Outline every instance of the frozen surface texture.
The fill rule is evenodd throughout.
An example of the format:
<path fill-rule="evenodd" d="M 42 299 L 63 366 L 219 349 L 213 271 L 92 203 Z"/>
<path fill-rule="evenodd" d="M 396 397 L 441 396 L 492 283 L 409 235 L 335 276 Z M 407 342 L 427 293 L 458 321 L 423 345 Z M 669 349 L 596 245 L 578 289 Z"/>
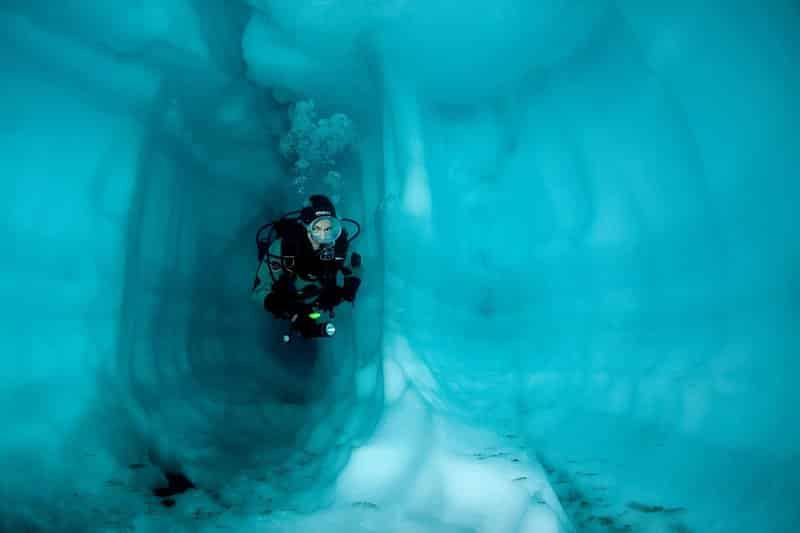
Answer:
<path fill-rule="evenodd" d="M 119 0 L 114 2 L 7 0 L 0 5 L 0 155 L 0 283 L 3 306 L 0 330 L 0 531 L 148 532 L 183 531 L 506 533 L 615 532 L 779 533 L 797 530 L 800 447 L 797 385 L 800 242 L 797 236 L 800 13 L 790 1 L 707 3 L 424 0 Z M 283 327 L 248 299 L 256 263 L 255 230 L 317 191 L 336 197 L 338 214 L 361 221 L 363 232 L 353 246 L 364 256 L 363 285 L 355 305 L 340 308 L 335 339 L 283 345 Z"/>

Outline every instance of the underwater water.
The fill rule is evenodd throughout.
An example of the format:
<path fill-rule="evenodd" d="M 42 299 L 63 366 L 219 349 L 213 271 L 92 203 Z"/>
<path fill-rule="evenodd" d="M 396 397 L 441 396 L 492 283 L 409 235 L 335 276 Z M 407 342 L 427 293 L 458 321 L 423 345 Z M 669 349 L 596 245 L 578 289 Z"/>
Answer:
<path fill-rule="evenodd" d="M 0 532 L 192 532 L 196 531 L 494 533 L 625 532 L 791 532 L 800 527 L 800 419 L 797 387 L 800 244 L 795 204 L 799 199 L 800 11 L 796 2 L 533 2 L 526 0 L 146 0 L 90 1 L 4 0 L 0 5 L 0 222 L 0 422 Z M 296 208 L 313 192 L 331 196 L 340 215 L 358 220 L 363 230 L 351 247 L 363 256 L 362 285 L 356 301 L 337 310 L 335 338 L 280 342 L 287 327 L 249 299 L 258 262 L 254 236 L 260 226 Z"/>

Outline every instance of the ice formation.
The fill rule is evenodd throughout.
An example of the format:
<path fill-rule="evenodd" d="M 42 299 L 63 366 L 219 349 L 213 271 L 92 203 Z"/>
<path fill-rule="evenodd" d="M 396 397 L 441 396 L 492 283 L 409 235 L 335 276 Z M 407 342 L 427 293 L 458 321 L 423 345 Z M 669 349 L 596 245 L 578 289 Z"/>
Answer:
<path fill-rule="evenodd" d="M 0 531 L 185 531 L 497 533 L 627 532 L 781 532 L 797 530 L 800 481 L 797 397 L 798 307 L 797 169 L 800 165 L 798 11 L 792 2 L 669 3 L 532 1 L 122 0 L 114 2 L 7 0 L 0 5 L 0 97 L 2 322 L 0 368 Z M 280 325 L 248 300 L 256 258 L 255 229 L 321 188 L 337 195 L 337 212 L 360 221 L 364 231 L 354 245 L 364 257 L 364 285 L 355 306 L 341 309 L 334 340 L 282 345 Z"/>

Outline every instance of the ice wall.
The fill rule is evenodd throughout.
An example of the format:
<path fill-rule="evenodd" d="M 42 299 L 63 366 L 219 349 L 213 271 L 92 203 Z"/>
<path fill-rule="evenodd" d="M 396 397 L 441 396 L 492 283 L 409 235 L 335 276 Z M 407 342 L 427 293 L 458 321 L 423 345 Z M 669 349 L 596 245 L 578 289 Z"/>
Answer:
<path fill-rule="evenodd" d="M 263 1 L 211 3 L 174 0 L 91 5 L 81 2 L 10 1 L 0 7 L 0 60 L 6 73 L 0 111 L 0 151 L 3 155 L 4 317 L 0 389 L 4 434 L 0 442 L 0 529 L 57 531 L 262 529 L 266 531 L 788 531 L 799 521 L 793 496 L 800 487 L 794 386 L 797 314 L 795 201 L 798 12 L 789 2 L 688 5 L 612 3 L 403 1 L 371 2 Z M 355 151 L 337 161 L 344 212 L 364 223 L 365 286 L 356 308 L 342 312 L 336 342 L 288 349 L 275 342 L 281 330 L 247 300 L 254 265 L 253 232 L 264 221 L 296 206 L 295 163 L 280 146 L 292 131 L 291 103 L 312 99 L 321 117 L 344 113 L 356 128 Z M 182 471 L 198 485 L 167 509 L 148 492 L 171 470 Z"/>

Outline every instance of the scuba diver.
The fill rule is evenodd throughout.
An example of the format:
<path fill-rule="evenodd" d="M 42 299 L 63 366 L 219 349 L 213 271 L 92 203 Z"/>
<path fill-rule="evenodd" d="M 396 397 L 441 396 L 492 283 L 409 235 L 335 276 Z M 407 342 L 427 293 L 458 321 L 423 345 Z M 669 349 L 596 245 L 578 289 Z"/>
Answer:
<path fill-rule="evenodd" d="M 312 195 L 303 209 L 284 214 L 280 219 L 264 225 L 258 231 L 256 237 L 259 264 L 250 297 L 277 318 L 290 320 L 290 332 L 282 337 L 284 342 L 289 342 L 293 331 L 307 338 L 334 336 L 336 329 L 331 320 L 334 316 L 334 307 L 345 301 L 353 302 L 362 280 L 353 273 L 361 267 L 361 256 L 354 252 L 350 254 L 350 267 L 345 266 L 350 243 L 360 234 L 360 225 L 354 220 L 337 218 L 334 206 L 326 196 Z M 351 222 L 357 229 L 351 238 L 342 223 Z M 320 321 L 327 312 L 328 318 Z M 270 229 L 265 238 L 263 232 Z"/>

